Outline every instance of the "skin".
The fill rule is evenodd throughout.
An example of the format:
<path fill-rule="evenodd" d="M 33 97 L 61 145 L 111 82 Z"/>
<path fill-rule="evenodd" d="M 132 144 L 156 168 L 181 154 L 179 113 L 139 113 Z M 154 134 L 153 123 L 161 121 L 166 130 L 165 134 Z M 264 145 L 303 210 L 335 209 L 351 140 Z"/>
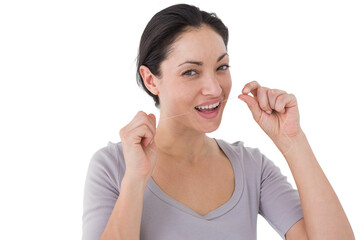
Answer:
<path fill-rule="evenodd" d="M 147 85 L 152 90 L 157 90 L 160 100 L 160 117 L 155 138 L 158 153 L 169 155 L 176 159 L 180 157 L 187 162 L 193 162 L 200 161 L 208 150 L 207 138 L 205 133 L 215 131 L 220 125 L 222 115 L 226 102 L 222 104 L 220 113 L 216 118 L 210 119 L 205 119 L 198 114 L 194 107 L 198 106 L 207 101 L 221 98 L 226 99 L 229 95 L 231 87 L 231 79 L 230 72 L 228 68 L 229 60 L 225 46 L 221 37 L 208 27 L 204 29 L 194 29 L 183 34 L 173 45 L 170 52 L 170 56 L 161 64 L 161 78 L 154 76 L 143 67 L 140 69 L 145 71 Z M 188 114 L 171 119 L 162 120 L 177 115 L 187 113 Z M 201 64 L 186 63 L 189 61 L 193 61 Z M 147 84 L 151 80 L 153 84 Z M 202 41 L 205 39 L 209 41 Z M 217 60 L 222 57 L 220 61 Z"/>
<path fill-rule="evenodd" d="M 101 239 L 139 239 L 143 197 L 146 186 L 150 177 L 161 179 L 162 169 L 171 170 L 168 166 L 173 166 L 177 164 L 182 168 L 195 172 L 214 162 L 208 162 L 211 155 L 220 156 L 213 141 L 205 134 L 215 130 L 219 127 L 226 102 L 221 105 L 221 110 L 218 116 L 212 119 L 204 119 L 193 108 L 207 101 L 220 98 L 225 99 L 229 96 L 231 85 L 231 76 L 228 68 L 229 58 L 222 38 L 210 28 L 204 25 L 200 28 L 190 28 L 179 37 L 173 44 L 168 56 L 161 64 L 161 76 L 154 76 L 146 66 L 141 66 L 140 70 L 146 86 L 153 94 L 157 94 L 160 99 L 160 118 L 157 128 L 155 115 L 139 112 L 130 123 L 120 130 L 120 135 L 123 145 L 126 170 L 120 194 Z M 299 111 L 296 97 L 281 90 L 263 87 L 255 81 L 246 84 L 239 98 L 247 104 L 255 120 L 283 154 L 291 170 L 297 185 L 304 214 L 304 218 L 292 226 L 285 236 L 289 240 L 305 239 L 354 239 L 353 232 L 339 201 L 335 193 L 318 164 L 299 122 Z M 180 115 L 174 118 L 169 118 L 176 115 Z M 198 175 L 202 174 L 199 170 Z"/>

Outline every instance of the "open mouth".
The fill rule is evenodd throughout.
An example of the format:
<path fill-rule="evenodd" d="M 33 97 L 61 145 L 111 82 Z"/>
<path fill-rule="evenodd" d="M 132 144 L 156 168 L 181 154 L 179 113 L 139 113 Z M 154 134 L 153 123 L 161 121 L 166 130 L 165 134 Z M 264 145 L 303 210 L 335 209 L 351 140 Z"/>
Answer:
<path fill-rule="evenodd" d="M 220 101 L 218 102 L 213 104 L 200 106 L 196 106 L 195 109 L 200 112 L 207 113 L 212 112 L 217 110 L 217 109 L 220 105 Z"/>

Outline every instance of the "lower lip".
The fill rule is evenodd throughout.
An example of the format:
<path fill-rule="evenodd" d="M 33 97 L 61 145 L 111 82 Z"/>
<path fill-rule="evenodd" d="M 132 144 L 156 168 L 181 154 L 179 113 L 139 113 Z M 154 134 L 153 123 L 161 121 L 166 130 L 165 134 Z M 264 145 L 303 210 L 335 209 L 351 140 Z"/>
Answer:
<path fill-rule="evenodd" d="M 211 119 L 217 117 L 220 111 L 220 108 L 222 104 L 220 103 L 218 107 L 212 112 L 201 112 L 195 109 L 195 110 L 198 114 L 204 118 L 209 119 Z"/>

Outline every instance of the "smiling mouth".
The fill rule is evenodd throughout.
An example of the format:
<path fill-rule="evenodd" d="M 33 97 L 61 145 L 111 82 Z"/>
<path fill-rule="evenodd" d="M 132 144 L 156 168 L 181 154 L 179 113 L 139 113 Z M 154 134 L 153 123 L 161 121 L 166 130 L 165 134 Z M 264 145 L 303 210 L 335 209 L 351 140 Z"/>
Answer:
<path fill-rule="evenodd" d="M 196 106 L 195 108 L 197 111 L 206 113 L 215 111 L 220 105 L 221 102 L 220 101 L 218 102 L 213 104 L 200 106 Z"/>

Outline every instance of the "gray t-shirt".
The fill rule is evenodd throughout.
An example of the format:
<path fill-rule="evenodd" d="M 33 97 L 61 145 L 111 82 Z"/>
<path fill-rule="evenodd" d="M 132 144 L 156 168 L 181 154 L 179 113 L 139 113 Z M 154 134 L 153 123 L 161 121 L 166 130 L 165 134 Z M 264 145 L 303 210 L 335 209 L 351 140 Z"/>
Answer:
<path fill-rule="evenodd" d="M 222 150 L 227 156 L 231 163 L 235 174 L 235 189 L 231 198 L 224 204 L 204 216 L 199 215 L 183 204 L 177 201 L 162 191 L 151 177 L 148 183 L 144 196 L 140 235 L 141 240 L 230 240 L 249 240 L 256 239 L 257 225 L 257 218 L 258 214 L 262 215 L 279 234 L 284 239 L 286 233 L 292 225 L 301 219 L 303 215 L 298 193 L 281 173 L 279 168 L 256 148 L 245 147 L 243 142 L 239 141 L 231 144 L 219 139 L 215 139 Z M 125 172 L 125 166 L 121 142 L 117 143 L 108 142 L 108 146 L 97 151 L 91 159 L 85 184 L 83 219 L 83 240 L 99 239 L 104 230 L 120 192 L 121 182 Z"/>

